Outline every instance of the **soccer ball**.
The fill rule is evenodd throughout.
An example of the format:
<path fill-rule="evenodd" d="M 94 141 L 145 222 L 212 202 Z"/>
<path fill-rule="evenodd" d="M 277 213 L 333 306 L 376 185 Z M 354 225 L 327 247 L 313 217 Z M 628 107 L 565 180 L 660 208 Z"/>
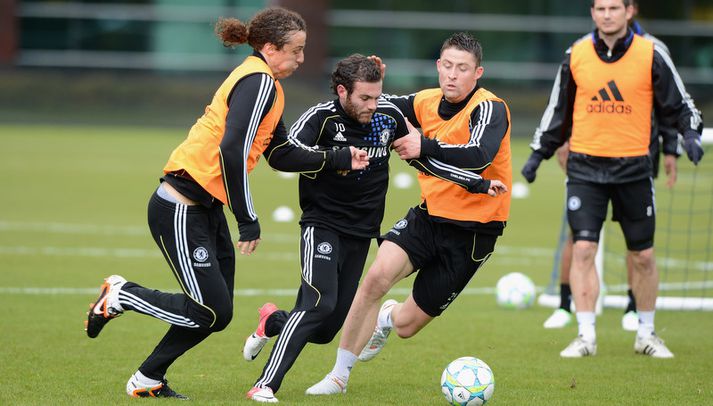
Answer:
<path fill-rule="evenodd" d="M 500 306 L 508 308 L 522 309 L 530 307 L 534 303 L 536 292 L 535 285 L 529 277 L 519 272 L 513 272 L 504 276 L 498 281 L 496 286 L 497 302 Z"/>
<path fill-rule="evenodd" d="M 451 362 L 444 370 L 441 377 L 441 389 L 448 403 L 455 406 L 472 406 L 483 405 L 492 397 L 495 386 L 494 376 L 489 366 L 483 361 L 474 357 L 461 357 Z"/>

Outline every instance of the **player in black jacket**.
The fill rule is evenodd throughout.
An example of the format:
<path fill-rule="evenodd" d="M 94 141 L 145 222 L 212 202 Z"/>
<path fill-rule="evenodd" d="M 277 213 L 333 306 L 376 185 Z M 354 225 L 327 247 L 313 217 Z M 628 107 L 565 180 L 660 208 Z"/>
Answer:
<path fill-rule="evenodd" d="M 410 132 L 402 112 L 393 104 L 382 98 L 382 78 L 379 64 L 364 56 L 356 54 L 339 61 L 332 75 L 332 87 L 337 99 L 315 105 L 304 113 L 290 129 L 289 142 L 307 149 L 330 149 L 354 146 L 367 151 L 370 161 L 366 169 L 347 173 L 330 171 L 301 174 L 299 183 L 300 205 L 303 212 L 301 219 L 301 251 L 302 283 L 294 307 L 289 313 L 268 302 L 261 308 L 257 330 L 246 339 L 243 356 L 249 361 L 254 360 L 271 336 L 280 334 L 262 374 L 247 395 L 251 399 L 262 402 L 276 402 L 274 395 L 279 389 L 284 377 L 307 342 L 322 344 L 331 342 L 343 323 L 360 280 L 372 238 L 378 237 L 383 216 L 389 175 L 388 161 L 392 142 Z M 491 182 L 463 170 L 458 184 L 471 191 L 487 192 Z M 435 160 L 411 164 L 436 176 L 448 176 Z M 278 159 L 281 148 L 276 148 L 267 159 Z"/>

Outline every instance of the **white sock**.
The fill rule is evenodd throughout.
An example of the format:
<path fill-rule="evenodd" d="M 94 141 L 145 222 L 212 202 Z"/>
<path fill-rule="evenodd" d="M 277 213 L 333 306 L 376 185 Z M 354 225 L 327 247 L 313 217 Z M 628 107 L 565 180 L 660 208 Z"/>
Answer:
<path fill-rule="evenodd" d="M 650 336 L 654 331 L 654 321 L 655 311 L 638 311 L 639 323 L 637 334 L 638 338 L 645 338 Z"/>
<path fill-rule="evenodd" d="M 124 312 L 124 309 L 120 302 L 119 297 L 119 293 L 120 289 L 113 289 L 107 297 L 107 306 L 114 309 L 116 311 L 120 313 Z"/>
<path fill-rule="evenodd" d="M 340 348 L 338 348 L 336 361 L 333 369 L 331 373 L 340 379 L 345 383 L 348 381 L 352 367 L 353 367 L 357 359 L 357 355 L 354 354 L 347 350 Z"/>
<path fill-rule="evenodd" d="M 394 306 L 390 306 L 382 312 L 382 311 L 379 312 L 377 322 L 377 327 L 382 328 L 393 328 L 392 318 L 391 315 L 395 305 Z"/>
<path fill-rule="evenodd" d="M 145 387 L 153 387 L 161 383 L 161 381 L 160 380 L 156 380 L 149 378 L 144 375 L 139 371 L 137 371 L 133 376 L 140 386 Z"/>
<path fill-rule="evenodd" d="M 576 312 L 576 317 L 578 322 L 579 334 L 585 341 L 592 342 L 596 342 L 596 335 L 595 326 L 596 316 L 594 312 Z"/>

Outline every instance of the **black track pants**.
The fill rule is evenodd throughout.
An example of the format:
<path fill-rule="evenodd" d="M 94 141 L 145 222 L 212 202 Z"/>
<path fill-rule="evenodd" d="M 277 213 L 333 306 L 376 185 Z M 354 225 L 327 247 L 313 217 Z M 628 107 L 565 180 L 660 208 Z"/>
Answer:
<path fill-rule="evenodd" d="M 285 375 L 308 342 L 323 344 L 331 342 L 342 326 L 355 295 L 369 249 L 370 239 L 346 237 L 325 229 L 309 226 L 302 226 L 301 251 L 302 279 L 295 306 L 283 326 L 261 376 L 254 386 L 270 387 L 274 392 L 278 391 Z"/>
<path fill-rule="evenodd" d="M 183 293 L 168 293 L 146 288 L 128 281 L 119 292 L 119 302 L 125 310 L 131 310 L 157 318 L 171 324 L 167 333 L 139 369 L 145 375 L 153 379 L 163 379 L 167 369 L 178 357 L 216 331 L 224 329 L 232 319 L 235 263 L 235 254 L 226 219 L 221 204 L 211 208 L 171 203 L 154 193 L 148 205 L 148 222 L 153 237 L 163 254 Z"/>

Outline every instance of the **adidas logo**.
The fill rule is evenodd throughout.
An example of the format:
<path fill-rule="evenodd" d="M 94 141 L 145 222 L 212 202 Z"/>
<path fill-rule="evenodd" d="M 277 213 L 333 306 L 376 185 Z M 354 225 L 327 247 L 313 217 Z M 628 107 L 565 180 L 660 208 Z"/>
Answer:
<path fill-rule="evenodd" d="M 347 141 L 345 137 L 344 136 L 340 130 L 333 138 L 334 141 L 346 142 Z"/>
<path fill-rule="evenodd" d="M 631 114 L 632 110 L 631 105 L 624 103 L 625 101 L 614 80 L 610 80 L 606 86 L 600 89 L 596 95 L 591 98 L 591 101 L 596 103 L 589 103 L 587 106 L 587 113 L 594 113 L 625 114 Z"/>
<path fill-rule="evenodd" d="M 611 98 L 606 90 L 607 86 L 611 92 L 611 93 L 615 100 L 623 102 L 624 100 L 614 80 L 608 82 L 606 87 L 600 89 L 597 96 L 596 94 L 591 100 L 594 101 L 610 101 Z"/>

